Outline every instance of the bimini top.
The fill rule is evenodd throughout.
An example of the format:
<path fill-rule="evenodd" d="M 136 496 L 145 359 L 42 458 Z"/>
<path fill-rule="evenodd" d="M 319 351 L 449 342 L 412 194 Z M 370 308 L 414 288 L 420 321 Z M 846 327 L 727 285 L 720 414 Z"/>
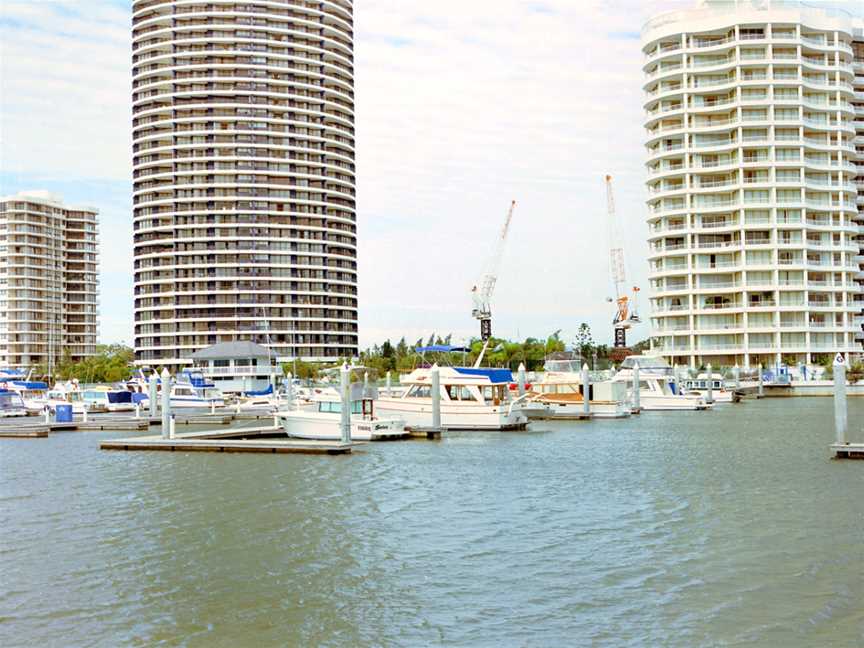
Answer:
<path fill-rule="evenodd" d="M 442 384 L 481 385 L 509 384 L 514 381 L 510 369 L 476 368 L 450 367 L 439 367 L 440 380 Z M 411 384 L 431 384 L 431 368 L 416 369 L 407 376 L 402 378 L 400 382 Z"/>
<path fill-rule="evenodd" d="M 20 381 L 16 380 L 14 381 L 10 381 L 12 385 L 27 390 L 47 390 L 48 386 L 46 382 L 28 381 Z"/>

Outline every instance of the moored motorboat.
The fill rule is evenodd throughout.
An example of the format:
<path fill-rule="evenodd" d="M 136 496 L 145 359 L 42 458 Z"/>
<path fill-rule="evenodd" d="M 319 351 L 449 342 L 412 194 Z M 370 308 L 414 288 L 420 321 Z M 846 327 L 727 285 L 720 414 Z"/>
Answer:
<path fill-rule="evenodd" d="M 741 394 L 733 390 L 731 391 L 725 388 L 724 380 L 721 374 L 713 373 L 711 376 L 711 397 L 714 403 L 733 403 L 741 401 Z M 688 395 L 697 395 L 703 397 L 707 402 L 708 396 L 708 375 L 705 373 L 701 373 L 694 379 L 689 378 L 682 381 L 682 385 Z"/>
<path fill-rule="evenodd" d="M 0 389 L 0 417 L 4 418 L 9 417 L 20 417 L 27 416 L 28 412 L 26 408 L 23 400 L 18 392 L 4 389 Z"/>
<path fill-rule="evenodd" d="M 513 380 L 510 369 L 469 368 L 459 367 L 439 367 L 441 425 L 446 429 L 473 430 L 509 430 L 524 429 L 528 421 L 527 417 L 519 408 L 520 399 L 512 396 L 509 387 Z M 427 427 L 432 425 L 431 369 L 427 368 L 417 369 L 399 380 L 407 388 L 401 396 L 379 396 L 375 403 L 378 412 L 385 416 L 403 418 L 410 427 Z"/>
<path fill-rule="evenodd" d="M 341 400 L 323 397 L 315 400 L 316 408 L 295 409 L 279 412 L 278 415 L 282 422 L 283 428 L 287 435 L 293 438 L 341 441 Z M 379 441 L 403 438 L 408 435 L 404 420 L 399 418 L 378 418 L 374 412 L 374 403 L 372 399 L 351 400 L 350 435 L 352 441 Z"/>
<path fill-rule="evenodd" d="M 85 389 L 82 393 L 82 399 L 87 409 L 91 411 L 105 411 L 109 412 L 126 411 L 131 411 L 135 409 L 135 404 L 132 398 L 132 393 L 124 389 L 118 390 L 103 386 L 98 386 Z"/>
<path fill-rule="evenodd" d="M 633 403 L 633 390 L 634 368 L 638 363 L 639 371 L 639 401 L 642 411 L 704 410 L 710 408 L 701 396 L 687 395 L 678 384 L 671 367 L 662 358 L 642 355 L 625 357 L 620 369 L 611 380 L 615 383 L 623 383 L 627 390 L 627 403 Z"/>

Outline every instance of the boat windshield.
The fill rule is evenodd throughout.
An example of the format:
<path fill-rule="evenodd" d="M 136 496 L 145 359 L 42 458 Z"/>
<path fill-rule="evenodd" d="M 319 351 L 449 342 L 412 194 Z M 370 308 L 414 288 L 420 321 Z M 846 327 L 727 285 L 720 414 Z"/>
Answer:
<path fill-rule="evenodd" d="M 566 360 L 547 360 L 544 365 L 545 371 L 550 372 L 577 373 L 581 371 L 581 365 L 579 360 L 571 359 Z"/>
<path fill-rule="evenodd" d="M 621 364 L 621 369 L 632 369 L 637 362 L 641 371 L 667 375 L 672 375 L 672 369 L 666 361 L 660 357 L 646 356 L 628 356 Z"/>
<path fill-rule="evenodd" d="M 0 392 L 0 409 L 8 409 L 23 408 L 24 404 L 20 395 L 14 392 Z"/>

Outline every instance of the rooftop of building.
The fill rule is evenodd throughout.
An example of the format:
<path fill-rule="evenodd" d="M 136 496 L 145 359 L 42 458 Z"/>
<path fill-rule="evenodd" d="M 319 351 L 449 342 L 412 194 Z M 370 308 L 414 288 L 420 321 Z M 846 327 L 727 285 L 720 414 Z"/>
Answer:
<path fill-rule="evenodd" d="M 0 202 L 12 201 L 29 202 L 60 208 L 72 211 L 84 211 L 97 213 L 100 211 L 96 207 L 84 205 L 72 205 L 66 204 L 60 195 L 44 190 L 25 190 L 12 195 L 0 197 Z"/>

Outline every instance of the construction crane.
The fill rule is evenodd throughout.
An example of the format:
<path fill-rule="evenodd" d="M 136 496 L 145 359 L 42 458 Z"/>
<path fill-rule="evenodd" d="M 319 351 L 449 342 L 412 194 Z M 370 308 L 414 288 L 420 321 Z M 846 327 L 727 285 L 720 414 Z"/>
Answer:
<path fill-rule="evenodd" d="M 491 300 L 497 280 L 497 277 L 505 243 L 516 204 L 514 199 L 509 207 L 503 227 L 496 241 L 492 256 L 490 258 L 478 284 L 471 289 L 473 302 L 472 316 L 480 322 L 481 338 L 485 345 L 491 337 L 492 333 L 491 322 Z"/>
<path fill-rule="evenodd" d="M 641 321 L 638 314 L 638 299 L 639 288 L 634 286 L 632 290 L 632 302 L 626 293 L 626 268 L 623 245 L 621 241 L 621 233 L 616 214 L 612 185 L 612 175 L 606 175 L 607 212 L 609 228 L 610 248 L 610 264 L 615 293 L 615 297 L 606 300 L 616 304 L 616 311 L 613 319 L 614 341 L 614 348 L 626 348 L 626 332 L 633 324 Z"/>

